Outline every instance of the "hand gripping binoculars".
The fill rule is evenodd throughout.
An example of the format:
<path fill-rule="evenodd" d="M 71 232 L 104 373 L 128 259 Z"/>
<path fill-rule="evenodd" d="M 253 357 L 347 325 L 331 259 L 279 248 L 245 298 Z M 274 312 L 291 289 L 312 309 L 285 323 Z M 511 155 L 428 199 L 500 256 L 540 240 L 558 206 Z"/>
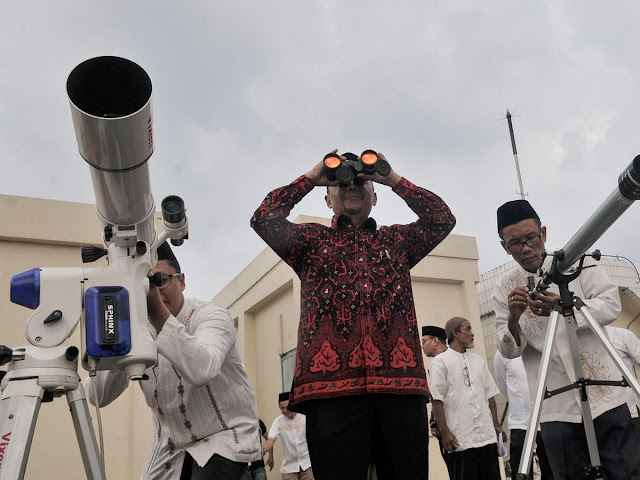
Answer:
<path fill-rule="evenodd" d="M 345 153 L 346 160 L 343 161 L 337 153 L 333 153 L 327 154 L 324 158 L 325 174 L 329 180 L 337 180 L 342 187 L 353 183 L 359 186 L 365 182 L 363 178 L 356 176 L 360 173 L 370 174 L 377 173 L 382 176 L 389 175 L 391 168 L 388 162 L 382 158 L 373 150 L 366 150 L 358 157 L 351 153 Z"/>

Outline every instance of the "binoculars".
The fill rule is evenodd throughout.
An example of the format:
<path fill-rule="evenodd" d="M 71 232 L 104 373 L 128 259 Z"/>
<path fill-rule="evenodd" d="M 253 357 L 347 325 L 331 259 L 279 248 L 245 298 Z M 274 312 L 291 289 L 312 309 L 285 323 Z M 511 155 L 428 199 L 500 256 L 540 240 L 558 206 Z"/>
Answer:
<path fill-rule="evenodd" d="M 365 182 L 363 178 L 356 176 L 360 173 L 370 174 L 377 173 L 382 176 L 389 175 L 391 168 L 388 162 L 382 158 L 373 150 L 364 150 L 359 158 L 352 154 L 347 154 L 343 155 L 348 158 L 343 161 L 337 153 L 333 153 L 327 154 L 324 158 L 325 174 L 329 180 L 337 180 L 342 187 L 353 183 L 359 186 Z"/>

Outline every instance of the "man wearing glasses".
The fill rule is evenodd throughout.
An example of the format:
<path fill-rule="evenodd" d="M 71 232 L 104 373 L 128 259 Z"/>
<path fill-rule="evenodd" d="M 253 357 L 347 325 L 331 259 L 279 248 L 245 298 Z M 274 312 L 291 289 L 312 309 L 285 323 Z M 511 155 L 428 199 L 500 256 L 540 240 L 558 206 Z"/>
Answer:
<path fill-rule="evenodd" d="M 469 321 L 460 317 L 453 317 L 444 326 L 450 348 L 435 357 L 430 368 L 430 388 L 433 401 L 433 410 L 436 422 L 440 428 L 443 448 L 448 452 L 448 464 L 451 480 L 500 480 L 500 473 L 497 446 L 498 438 L 503 432 L 498 420 L 495 398 L 499 391 L 482 357 L 466 350 L 474 347 L 474 335 Z"/>
<path fill-rule="evenodd" d="M 236 329 L 228 311 L 218 304 L 184 297 L 185 277 L 168 244 L 164 243 L 158 249 L 158 263 L 151 273 L 160 277 L 159 286 L 151 284 L 147 299 L 150 333 L 155 339 L 158 352 L 157 364 L 144 372 L 150 379 L 139 382 L 147 403 L 151 409 L 154 429 L 153 442 L 146 464 L 141 475 L 142 479 L 154 479 L 187 480 L 209 478 L 220 480 L 238 480 L 247 472 L 247 463 L 261 456 L 257 411 L 254 395 L 235 344 Z M 85 382 L 85 390 L 91 403 L 96 404 L 91 383 L 95 378 L 100 406 L 108 405 L 128 387 L 129 379 L 124 371 L 100 371 Z"/>
<path fill-rule="evenodd" d="M 556 284 L 532 299 L 526 286 L 528 276 L 534 276 L 534 282 L 538 282 L 537 271 L 544 266 L 540 254 L 545 245 L 547 231 L 533 207 L 524 199 L 504 203 L 497 211 L 498 232 L 504 249 L 519 264 L 500 279 L 493 293 L 493 303 L 496 314 L 497 348 L 505 358 L 522 357 L 531 394 L 536 393 L 539 369 L 552 303 L 559 298 Z M 607 479 L 640 479 L 640 438 L 631 421 L 624 388 L 600 385 L 587 388 L 601 461 Z M 556 479 L 585 479 L 585 466 L 591 464 L 583 425 L 579 394 L 574 390 L 545 399 L 542 404 L 540 426 L 549 461 Z M 583 270 L 580 276 L 569 284 L 570 291 L 584 301 L 595 320 L 604 326 L 614 321 L 622 310 L 617 288 L 598 265 Z M 621 375 L 599 340 L 588 327 L 580 311 L 576 311 L 577 333 L 582 365 L 587 377 L 599 380 L 619 380 Z M 549 391 L 574 383 L 573 363 L 568 341 L 566 322 L 560 321 L 554 342 L 546 381 Z"/>

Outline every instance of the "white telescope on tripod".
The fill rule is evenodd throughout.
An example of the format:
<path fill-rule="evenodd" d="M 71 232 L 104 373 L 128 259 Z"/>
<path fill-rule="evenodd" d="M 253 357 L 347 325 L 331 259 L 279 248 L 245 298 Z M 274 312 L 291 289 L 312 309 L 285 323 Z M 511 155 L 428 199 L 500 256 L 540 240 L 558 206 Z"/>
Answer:
<path fill-rule="evenodd" d="M 8 371 L 2 382 L 3 395 L 0 404 L 0 436 L 7 439 L 0 465 L 0 480 L 23 478 L 40 403 L 65 394 L 69 403 L 88 478 L 104 478 L 86 402 L 77 371 L 78 355 L 88 371 L 119 369 L 125 371 L 131 380 L 145 380 L 145 370 L 156 363 L 157 351 L 149 330 L 146 299 L 149 288 L 149 273 L 157 261 L 156 248 L 169 238 L 175 246 L 181 244 L 189 232 L 183 201 L 177 196 L 166 197 L 162 203 L 164 231 L 157 235 L 155 225 L 155 204 L 151 191 L 148 161 L 154 150 L 151 105 L 152 84 L 146 72 L 134 62 L 118 57 L 97 57 L 81 63 L 69 75 L 67 85 L 72 117 L 80 154 L 89 165 L 95 194 L 97 214 L 103 225 L 104 248 L 82 247 L 82 261 L 88 263 L 107 255 L 108 267 L 36 268 L 14 276 L 11 281 L 11 301 L 34 310 L 25 327 L 26 347 L 0 349 L 0 363 L 8 363 Z M 82 349 L 66 344 L 79 322 L 81 326 Z"/>
<path fill-rule="evenodd" d="M 626 366 L 601 326 L 590 313 L 585 303 L 570 290 L 569 283 L 580 276 L 586 252 L 602 235 L 636 200 L 640 200 L 640 154 L 629 165 L 619 176 L 617 187 L 561 250 L 554 252 L 552 262 L 539 271 L 540 280 L 530 294 L 534 297 L 554 283 L 558 285 L 560 299 L 555 302 L 549 319 L 539 368 L 536 392 L 534 394 L 529 426 L 526 434 L 516 480 L 527 480 L 533 454 L 533 447 L 541 413 L 543 400 L 552 396 L 578 390 L 586 441 L 590 464 L 584 466 L 586 478 L 600 479 L 605 478 L 599 451 L 587 390 L 590 386 L 630 387 L 640 398 L 640 383 Z M 602 344 L 605 350 L 621 374 L 622 380 L 606 380 L 587 378 L 583 368 L 578 340 L 578 328 L 573 309 L 578 309 L 587 325 Z M 566 336 L 576 381 L 568 385 L 549 391 L 547 387 L 547 379 L 560 313 L 566 322 Z M 599 261 L 599 251 L 590 254 Z"/>

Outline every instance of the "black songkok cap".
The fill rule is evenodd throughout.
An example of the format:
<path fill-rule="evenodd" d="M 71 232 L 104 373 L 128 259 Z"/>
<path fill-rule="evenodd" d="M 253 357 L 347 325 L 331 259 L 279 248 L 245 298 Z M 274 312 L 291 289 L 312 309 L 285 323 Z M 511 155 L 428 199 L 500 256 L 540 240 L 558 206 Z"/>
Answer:
<path fill-rule="evenodd" d="M 290 392 L 282 392 L 284 393 L 280 393 L 278 399 L 278 403 L 285 401 L 288 401 L 289 399 Z"/>
<path fill-rule="evenodd" d="M 498 232 L 501 232 L 505 228 L 524 220 L 531 219 L 539 220 L 539 217 L 536 212 L 527 200 L 521 199 L 507 202 L 497 209 L 497 220 Z"/>
<path fill-rule="evenodd" d="M 178 262 L 172 250 L 166 241 L 158 247 L 157 250 L 158 261 L 162 260 L 166 260 Z"/>
<path fill-rule="evenodd" d="M 445 330 L 443 328 L 435 326 L 422 326 L 422 336 L 430 336 L 438 338 L 446 343 L 447 338 Z"/>
<path fill-rule="evenodd" d="M 160 261 L 162 260 L 169 261 L 173 268 L 175 268 L 177 272 L 181 272 L 180 265 L 171 248 L 165 240 L 161 245 L 157 247 L 157 260 Z"/>

